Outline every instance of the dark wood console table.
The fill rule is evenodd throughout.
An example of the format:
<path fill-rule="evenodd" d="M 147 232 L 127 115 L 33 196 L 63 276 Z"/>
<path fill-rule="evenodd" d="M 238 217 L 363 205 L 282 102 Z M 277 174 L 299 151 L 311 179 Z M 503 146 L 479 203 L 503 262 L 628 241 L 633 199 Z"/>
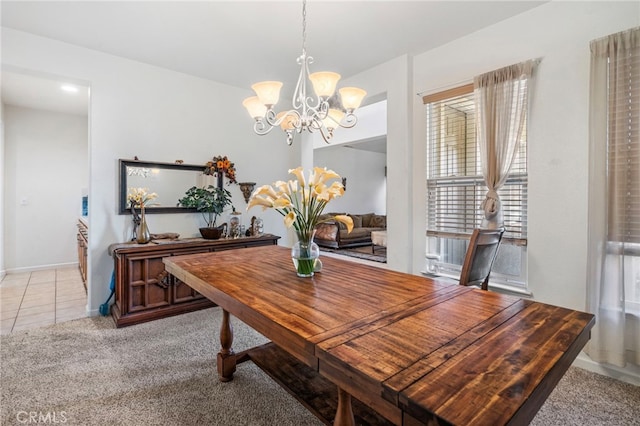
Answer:
<path fill-rule="evenodd" d="M 109 248 L 109 254 L 114 257 L 115 283 L 115 302 L 112 306 L 111 311 L 117 327 L 121 327 L 215 306 L 215 304 L 166 271 L 163 262 L 163 258 L 172 256 L 219 251 L 277 244 L 278 236 L 267 234 L 259 237 L 247 237 L 232 239 L 207 240 L 200 238 L 169 240 L 158 240 L 144 245 L 133 243 L 112 244 Z"/>
<path fill-rule="evenodd" d="M 314 408 L 317 401 L 330 399 L 329 393 L 313 392 L 318 388 L 310 385 L 302 392 L 287 388 L 327 423 L 352 426 L 356 420 L 351 405 L 351 394 L 391 423 L 398 425 L 521 425 L 528 424 L 588 340 L 595 321 L 594 315 L 533 301 L 323 256 L 323 269 L 311 279 L 298 279 L 292 267 L 289 250 L 282 247 L 259 247 L 240 250 L 235 253 L 223 252 L 164 258 L 167 270 L 223 308 L 217 368 L 220 381 L 232 380 L 237 364 L 250 359 L 263 368 L 283 386 L 286 379 L 266 367 L 286 367 L 290 362 L 267 362 L 260 347 L 237 353 L 233 351 L 233 333 L 229 317 L 233 315 L 272 341 L 267 347 L 269 357 L 289 355 L 309 371 L 288 383 L 310 383 L 317 376 L 334 384 L 337 402 L 324 405 L 332 408 L 327 418 Z M 303 370 L 289 368 L 286 377 Z"/>
<path fill-rule="evenodd" d="M 78 260 L 79 268 L 85 289 L 86 292 L 87 288 L 87 269 L 88 247 L 88 226 L 87 222 L 85 218 L 79 218 L 77 225 L 78 230 L 77 233 L 77 244 Z"/>

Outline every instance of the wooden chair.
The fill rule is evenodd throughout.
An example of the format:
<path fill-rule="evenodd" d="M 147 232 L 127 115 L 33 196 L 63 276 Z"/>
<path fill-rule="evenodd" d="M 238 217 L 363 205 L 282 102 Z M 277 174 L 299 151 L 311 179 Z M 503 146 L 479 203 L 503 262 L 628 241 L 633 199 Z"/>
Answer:
<path fill-rule="evenodd" d="M 498 229 L 475 229 L 472 233 L 462 269 L 459 284 L 467 286 L 472 285 L 479 285 L 484 290 L 488 290 L 488 285 L 489 277 L 504 231 L 503 227 Z"/>

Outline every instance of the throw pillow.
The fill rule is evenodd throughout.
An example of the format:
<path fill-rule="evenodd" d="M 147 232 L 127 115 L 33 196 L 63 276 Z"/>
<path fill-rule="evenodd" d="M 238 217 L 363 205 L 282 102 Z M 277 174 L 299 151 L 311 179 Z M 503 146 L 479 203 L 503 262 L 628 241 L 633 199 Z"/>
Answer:
<path fill-rule="evenodd" d="M 371 227 L 370 221 L 372 216 L 375 214 L 373 213 L 369 213 L 360 215 L 362 218 L 362 227 Z"/>
<path fill-rule="evenodd" d="M 370 223 L 370 227 L 379 228 L 386 228 L 386 216 L 384 215 L 373 215 L 371 218 Z"/>
<path fill-rule="evenodd" d="M 349 214 L 348 216 L 352 218 L 354 228 L 361 228 L 363 225 L 363 220 L 361 216 L 362 215 L 353 215 Z"/>

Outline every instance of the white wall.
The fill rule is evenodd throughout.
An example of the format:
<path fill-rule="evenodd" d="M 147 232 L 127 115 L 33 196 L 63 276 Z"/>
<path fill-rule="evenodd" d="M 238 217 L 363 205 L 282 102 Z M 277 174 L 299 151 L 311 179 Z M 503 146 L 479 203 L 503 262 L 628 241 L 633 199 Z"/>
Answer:
<path fill-rule="evenodd" d="M 2 28 L 2 64 L 16 68 L 72 77 L 85 82 L 91 93 L 89 120 L 90 131 L 89 236 L 89 285 L 88 308 L 94 315 L 108 296 L 113 261 L 108 255 L 108 245 L 130 238 L 130 216 L 117 214 L 118 159 L 138 157 L 144 160 L 170 162 L 180 159 L 189 164 L 203 164 L 215 155 L 227 155 L 236 164 L 239 181 L 256 181 L 259 185 L 287 178 L 287 170 L 300 164 L 299 147 L 288 147 L 280 133 L 259 137 L 253 133 L 252 122 L 240 103 L 250 92 L 206 80 L 9 29 Z M 156 232 L 177 232 L 186 237 L 196 235 L 202 220 L 200 214 L 165 214 L 148 216 L 149 226 Z M 282 236 L 286 234 L 280 215 L 272 211 L 253 210 L 248 214 L 257 214 L 265 219 L 265 231 Z M 246 207 L 238 187 L 232 187 L 234 203 L 242 210 Z"/>
<path fill-rule="evenodd" d="M 424 205 L 423 194 L 414 195 L 413 165 L 412 126 L 411 93 L 412 89 L 411 82 L 412 58 L 405 55 L 349 78 L 340 83 L 345 86 L 352 85 L 365 89 L 368 97 L 387 100 L 386 132 L 387 136 L 387 155 L 386 204 L 388 237 L 387 242 L 387 265 L 393 269 L 406 272 L 420 271 L 420 267 L 414 267 L 415 259 L 424 260 L 424 254 L 417 255 L 413 234 L 414 203 Z"/>
<path fill-rule="evenodd" d="M 5 263 L 7 271 L 28 270 L 77 263 L 76 223 L 81 213 L 81 191 L 88 183 L 88 125 L 86 116 L 65 114 L 8 105 L 4 109 L 5 127 L 5 206 L 4 210 L 6 227 L 4 241 Z"/>
<path fill-rule="evenodd" d="M 329 212 L 343 212 L 355 214 L 373 212 L 377 214 L 386 214 L 386 180 L 385 176 L 386 154 L 366 151 L 340 146 L 331 146 L 314 150 L 314 162 L 319 167 L 326 167 L 337 172 L 342 177 L 347 177 L 347 189 L 343 197 L 332 200 L 325 210 Z"/>

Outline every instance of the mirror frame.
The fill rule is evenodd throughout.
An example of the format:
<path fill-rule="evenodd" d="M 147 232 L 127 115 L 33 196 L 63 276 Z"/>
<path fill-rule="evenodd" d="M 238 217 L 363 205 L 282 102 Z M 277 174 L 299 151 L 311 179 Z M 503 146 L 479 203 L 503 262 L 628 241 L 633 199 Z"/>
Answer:
<path fill-rule="evenodd" d="M 144 167 L 186 171 L 199 171 L 202 173 L 206 167 L 205 165 L 195 165 L 172 163 L 152 162 L 137 160 L 131 160 L 119 159 L 119 215 L 132 214 L 127 199 L 128 190 L 127 181 L 127 166 L 140 167 Z M 145 209 L 145 213 L 149 214 L 168 213 L 190 213 L 197 212 L 196 208 L 178 207 L 149 207 Z M 135 208 L 137 212 L 141 209 Z"/>

